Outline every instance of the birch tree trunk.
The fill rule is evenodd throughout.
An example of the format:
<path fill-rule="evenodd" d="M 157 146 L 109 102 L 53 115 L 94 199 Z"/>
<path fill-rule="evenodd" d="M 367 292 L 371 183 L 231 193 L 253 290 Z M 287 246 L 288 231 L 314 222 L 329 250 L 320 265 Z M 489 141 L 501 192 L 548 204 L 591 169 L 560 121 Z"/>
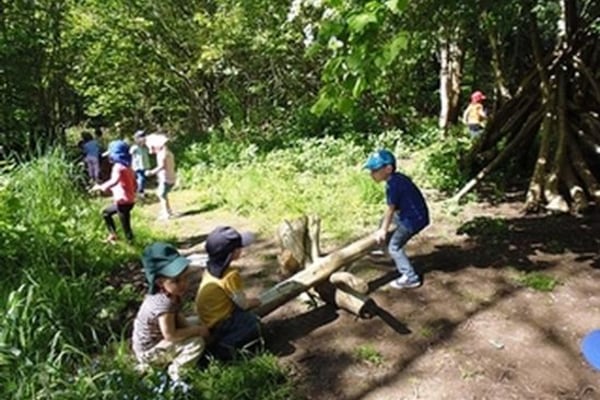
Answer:
<path fill-rule="evenodd" d="M 447 38 L 443 37 L 440 42 L 440 104 L 439 127 L 445 132 L 451 123 L 456 122 L 460 113 L 459 101 L 461 80 L 462 80 L 462 68 L 463 52 L 456 39 L 459 34 L 451 35 Z"/>

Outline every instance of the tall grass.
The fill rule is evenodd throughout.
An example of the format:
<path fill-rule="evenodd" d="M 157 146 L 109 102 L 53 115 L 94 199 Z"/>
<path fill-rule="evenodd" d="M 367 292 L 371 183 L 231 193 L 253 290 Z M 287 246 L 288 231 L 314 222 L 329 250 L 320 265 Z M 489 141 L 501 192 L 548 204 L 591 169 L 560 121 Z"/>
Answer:
<path fill-rule="evenodd" d="M 135 363 L 128 349 L 125 326 L 132 321 L 121 321 L 123 308 L 137 295 L 128 284 L 120 288 L 107 287 L 106 276 L 138 256 L 141 248 L 105 245 L 100 240 L 105 233 L 99 213 L 102 204 L 89 198 L 78 181 L 78 171 L 62 152 L 56 151 L 28 162 L 3 169 L 0 176 L 0 258 L 3 268 L 0 284 L 0 312 L 3 316 L 0 320 L 0 399 L 204 399 L 231 398 L 248 399 L 261 398 L 277 400 L 290 398 L 291 387 L 284 373 L 271 356 L 263 355 L 255 360 L 206 372 L 197 371 L 191 375 L 196 384 L 188 394 L 165 387 L 163 375 L 159 370 L 142 379 L 134 370 Z M 137 237 L 141 245 L 150 241 L 152 234 L 136 226 Z M 242 383 L 251 389 L 239 392 Z M 239 393 L 232 397 L 232 390 Z M 214 386 L 206 387 L 208 381 Z"/>
<path fill-rule="evenodd" d="M 136 249 L 110 248 L 100 242 L 100 235 L 104 232 L 97 204 L 92 203 L 81 188 L 76 167 L 59 150 L 49 154 L 15 166 L 1 175 L 3 184 L 0 190 L 0 239 L 3 244 L 0 261 L 4 267 L 0 288 L 0 294 L 5 301 L 0 306 L 0 311 L 5 317 L 0 320 L 0 393 L 26 399 L 49 382 L 53 373 L 81 361 L 83 352 L 99 351 L 107 340 L 115 337 L 108 322 L 96 318 L 102 307 L 120 300 L 118 295 L 100 302 L 91 299 L 103 289 L 105 275 L 137 253 Z"/>
<path fill-rule="evenodd" d="M 271 230 L 286 218 L 293 218 L 302 214 L 319 214 L 323 221 L 323 232 L 335 239 L 344 239 L 375 227 L 383 204 L 383 188 L 374 183 L 367 172 L 361 169 L 369 150 L 348 140 L 328 137 L 324 138 L 297 140 L 284 149 L 278 149 L 261 155 L 252 144 L 241 150 L 237 155 L 228 155 L 236 161 L 219 166 L 205 162 L 196 164 L 182 172 L 183 180 L 189 185 L 199 189 L 199 201 L 227 208 L 242 215 L 249 216 L 265 230 Z"/>

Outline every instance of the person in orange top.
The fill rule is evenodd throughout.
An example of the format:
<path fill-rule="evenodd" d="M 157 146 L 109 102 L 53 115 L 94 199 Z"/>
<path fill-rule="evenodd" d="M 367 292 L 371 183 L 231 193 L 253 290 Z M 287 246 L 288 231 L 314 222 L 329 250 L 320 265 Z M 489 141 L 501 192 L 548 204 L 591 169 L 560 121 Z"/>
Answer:
<path fill-rule="evenodd" d="M 480 136 L 483 131 L 487 117 L 485 110 L 482 103 L 487 97 L 480 91 L 476 91 L 471 94 L 471 102 L 465 110 L 463 114 L 463 123 L 468 127 L 471 138 L 474 139 Z"/>
<path fill-rule="evenodd" d="M 113 203 L 103 210 L 103 217 L 109 232 L 107 242 L 113 243 L 117 240 L 116 227 L 113 218 L 113 214 L 118 214 L 123 230 L 128 241 L 132 242 L 134 237 L 131 226 L 130 214 L 135 204 L 136 181 L 134 173 L 131 167 L 131 157 L 128 144 L 121 140 L 115 140 L 110 143 L 107 152 L 103 155 L 108 155 L 109 159 L 113 164 L 110 179 L 103 183 L 95 185 L 91 190 L 104 192 L 108 190 L 112 191 Z"/>

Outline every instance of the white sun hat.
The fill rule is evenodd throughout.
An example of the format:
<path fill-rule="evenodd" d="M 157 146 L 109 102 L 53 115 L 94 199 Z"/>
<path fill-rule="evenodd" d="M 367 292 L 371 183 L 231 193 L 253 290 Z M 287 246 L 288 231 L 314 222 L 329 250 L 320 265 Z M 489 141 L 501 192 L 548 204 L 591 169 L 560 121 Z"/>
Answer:
<path fill-rule="evenodd" d="M 169 140 L 167 136 L 163 134 L 159 133 L 153 133 L 146 136 L 146 144 L 148 147 L 152 147 L 159 148 L 165 145 L 165 143 Z"/>

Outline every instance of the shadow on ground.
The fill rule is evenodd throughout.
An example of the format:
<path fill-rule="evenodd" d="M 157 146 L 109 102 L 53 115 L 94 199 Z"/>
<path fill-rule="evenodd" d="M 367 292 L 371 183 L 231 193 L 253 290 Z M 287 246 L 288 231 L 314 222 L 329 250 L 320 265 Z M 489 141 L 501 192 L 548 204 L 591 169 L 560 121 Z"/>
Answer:
<path fill-rule="evenodd" d="M 456 330 L 468 320 L 527 289 L 504 274 L 511 267 L 521 272 L 544 271 L 564 264 L 564 260 L 571 257 L 590 268 L 579 268 L 569 276 L 583 274 L 600 267 L 600 213 L 596 213 L 580 218 L 569 216 L 526 216 L 514 218 L 474 218 L 460 227 L 456 233 L 464 236 L 464 240 L 454 244 L 445 244 L 443 238 L 429 247 L 427 252 L 411 257 L 425 277 L 428 288 L 424 291 L 374 293 L 382 299 L 380 318 L 348 325 L 342 319 L 336 329 L 368 342 L 394 341 L 401 350 L 387 372 L 362 383 L 359 390 L 340 392 L 346 384 L 341 378 L 356 362 L 330 348 L 326 351 L 311 351 L 310 356 L 296 360 L 309 374 L 305 383 L 309 395 L 321 394 L 327 398 L 362 399 L 374 390 L 397 381 L 405 369 L 427 354 L 427 349 L 447 343 L 455 334 Z M 293 354 L 295 348 L 291 342 L 338 319 L 338 311 L 329 306 L 302 315 L 270 322 L 268 339 L 273 340 L 272 351 L 279 355 Z M 572 345 L 556 335 L 554 331 L 536 321 L 523 316 L 521 323 L 534 329 L 574 360 L 580 357 Z M 448 274 L 456 275 L 466 268 L 488 271 L 485 284 L 491 287 L 491 294 L 477 298 L 468 292 L 477 283 L 472 273 L 460 274 L 463 285 L 450 282 L 444 276 Z M 391 270 L 369 282 L 369 291 L 375 291 L 397 276 L 396 271 Z M 584 389 L 583 396 L 596 395 L 595 389 L 584 391 L 586 381 L 577 387 L 563 388 L 564 394 L 556 393 L 559 398 L 569 398 Z M 321 329 L 313 333 L 310 342 L 317 348 L 325 346 L 332 332 Z M 407 316 L 411 322 L 410 330 L 392 314 Z M 385 325 L 406 336 L 390 336 L 384 329 Z M 490 275 L 492 270 L 499 270 L 500 274 Z M 582 296 L 588 296 L 582 287 Z"/>

